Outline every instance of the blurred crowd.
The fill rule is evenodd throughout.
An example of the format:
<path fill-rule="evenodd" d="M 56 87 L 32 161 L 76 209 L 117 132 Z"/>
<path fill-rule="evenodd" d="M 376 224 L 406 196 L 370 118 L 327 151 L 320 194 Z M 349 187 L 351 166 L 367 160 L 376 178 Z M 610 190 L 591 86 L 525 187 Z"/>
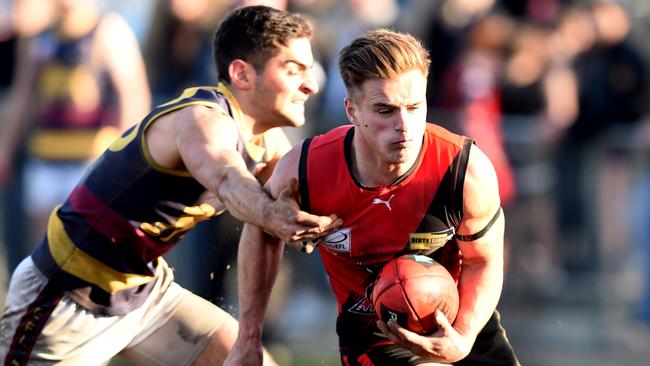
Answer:
<path fill-rule="evenodd" d="M 237 6 L 263 4 L 306 14 L 315 24 L 314 52 L 318 63 L 314 67 L 322 91 L 309 101 L 307 127 L 286 132 L 296 141 L 346 123 L 342 100 L 345 92 L 337 70 L 337 52 L 353 38 L 370 28 L 389 27 L 418 36 L 431 52 L 428 98 L 429 121 L 476 139 L 496 167 L 507 224 L 507 248 L 506 297 L 562 298 L 572 288 L 593 289 L 593 297 L 602 290 L 621 304 L 631 319 L 650 325 L 650 141 L 648 78 L 650 47 L 645 38 L 650 24 L 650 4 L 643 1 L 533 0 L 323 0 L 252 1 L 240 0 L 148 0 L 144 1 L 56 0 L 0 0 L 0 255 L 0 305 L 9 274 L 43 234 L 47 217 L 54 205 L 63 200 L 90 160 L 121 130 L 142 118 L 152 105 L 166 101 L 185 87 L 216 84 L 211 47 L 212 34 L 224 13 Z M 235 303 L 232 294 L 233 270 L 240 225 L 226 214 L 209 223 L 203 223 L 169 254 L 179 282 L 221 306 Z M 326 293 L 327 284 L 317 258 L 288 252 L 286 288 L 315 287 Z M 51 133 L 48 127 L 66 124 L 66 136 Z"/>

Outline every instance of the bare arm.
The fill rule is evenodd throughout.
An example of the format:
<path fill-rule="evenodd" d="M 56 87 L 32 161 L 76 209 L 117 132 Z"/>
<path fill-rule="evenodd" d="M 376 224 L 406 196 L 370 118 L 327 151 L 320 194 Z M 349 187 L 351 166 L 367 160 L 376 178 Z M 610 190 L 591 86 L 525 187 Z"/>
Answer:
<path fill-rule="evenodd" d="M 457 240 L 463 259 L 459 285 L 460 302 L 458 315 L 452 327 L 442 313 L 437 314 L 436 318 L 441 328 L 431 336 L 421 336 L 400 327 L 395 323 L 389 322 L 388 327 L 379 321 L 378 326 L 394 341 L 422 356 L 440 362 L 455 362 L 467 356 L 473 345 L 476 337 L 492 315 L 500 297 L 503 280 L 504 217 L 502 213 L 483 237 L 473 241 Z M 464 189 L 464 214 L 458 230 L 459 235 L 472 235 L 484 229 L 500 208 L 497 178 L 491 163 L 482 151 L 473 145 L 466 175 Z"/>
<path fill-rule="evenodd" d="M 225 365 L 261 365 L 262 349 L 261 338 L 264 319 L 271 291 L 276 278 L 281 261 L 284 247 L 282 243 L 266 234 L 256 226 L 245 224 L 239 244 L 238 261 L 238 291 L 240 315 L 240 325 L 237 343 L 226 361 Z M 286 193 L 279 193 L 280 188 L 286 185 L 292 178 L 296 178 L 298 173 L 299 145 L 282 158 L 266 186 L 274 196 Z"/>
<path fill-rule="evenodd" d="M 30 120 L 28 113 L 36 80 L 38 64 L 31 56 L 31 41 L 26 39 L 22 39 L 19 45 L 19 50 L 16 62 L 17 67 L 16 76 L 14 80 L 5 103 L 0 128 L 0 187 L 8 181 L 13 169 L 12 164 L 16 150 L 23 136 L 23 132 L 29 126 Z"/>
<path fill-rule="evenodd" d="M 463 261 L 459 285 L 460 304 L 459 315 L 454 323 L 454 327 L 462 336 L 471 341 L 469 345 L 470 349 L 476 337 L 492 315 L 500 298 L 503 281 L 503 256 L 505 219 L 502 212 L 494 224 L 483 237 L 473 241 L 457 241 L 463 256 Z M 500 209 L 500 203 L 497 178 L 493 168 L 487 157 L 474 145 L 472 150 L 464 187 L 464 216 L 458 231 L 460 235 L 468 235 L 476 233 L 485 228 L 489 222 Z"/>
<path fill-rule="evenodd" d="M 119 100 L 119 130 L 123 131 L 145 116 L 151 106 L 151 96 L 145 70 L 144 64 L 138 43 L 132 31 L 123 19 L 115 13 L 109 13 L 103 17 L 98 30 L 98 46 L 96 50 L 103 65 L 108 71 L 117 93 Z"/>
<path fill-rule="evenodd" d="M 186 170 L 208 190 L 216 195 L 234 217 L 242 221 L 253 223 L 284 242 L 316 237 L 330 230 L 335 222 L 333 218 L 316 216 L 300 211 L 293 197 L 284 195 L 282 199 L 274 200 L 262 189 L 259 182 L 247 169 L 241 156 L 237 151 L 238 132 L 235 123 L 225 111 L 218 107 L 211 108 L 199 105 L 195 105 L 180 109 L 162 117 L 149 127 L 146 134 L 147 145 L 152 157 L 157 164 L 169 169 Z"/>

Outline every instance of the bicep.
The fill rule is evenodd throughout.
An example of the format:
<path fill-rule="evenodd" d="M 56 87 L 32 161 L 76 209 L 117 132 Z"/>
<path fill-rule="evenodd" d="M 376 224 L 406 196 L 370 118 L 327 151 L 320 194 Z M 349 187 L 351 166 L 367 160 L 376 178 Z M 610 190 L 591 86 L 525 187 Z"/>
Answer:
<path fill-rule="evenodd" d="M 212 108 L 199 105 L 184 108 L 178 112 L 175 123 L 175 143 L 183 164 L 191 175 L 207 188 L 211 187 L 225 171 L 232 168 L 242 171 L 246 170 L 243 160 L 237 150 L 238 132 L 234 121 L 219 107 Z"/>

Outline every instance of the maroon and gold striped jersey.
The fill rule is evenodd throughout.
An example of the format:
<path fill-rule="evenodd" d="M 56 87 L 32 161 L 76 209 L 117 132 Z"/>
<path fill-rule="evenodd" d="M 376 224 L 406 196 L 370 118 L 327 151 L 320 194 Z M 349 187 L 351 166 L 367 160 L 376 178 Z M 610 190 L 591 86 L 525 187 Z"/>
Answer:
<path fill-rule="evenodd" d="M 225 110 L 237 120 L 237 105 L 224 85 L 186 89 L 178 98 L 157 107 L 139 123 L 129 129 L 107 149 L 93 165 L 65 202 L 52 212 L 46 237 L 32 253 L 32 258 L 40 270 L 74 299 L 85 307 L 99 313 L 119 316 L 142 304 L 156 276 L 156 266 L 160 256 L 166 252 L 199 222 L 219 214 L 215 208 L 200 199 L 207 190 L 186 171 L 168 169 L 160 166 L 151 158 L 144 139 L 145 130 L 161 116 L 184 107 L 198 104 Z M 254 171 L 257 162 L 248 153 L 240 136 L 239 150 L 250 169 Z"/>

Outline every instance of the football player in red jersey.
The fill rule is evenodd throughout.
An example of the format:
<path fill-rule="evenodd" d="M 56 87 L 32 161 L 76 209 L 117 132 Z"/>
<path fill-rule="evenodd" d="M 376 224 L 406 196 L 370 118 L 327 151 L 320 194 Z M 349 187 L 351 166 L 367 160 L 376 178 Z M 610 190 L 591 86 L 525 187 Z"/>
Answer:
<path fill-rule="evenodd" d="M 429 56 L 419 41 L 410 35 L 380 29 L 367 32 L 342 50 L 339 57 L 339 67 L 347 92 L 344 106 L 351 125 L 343 126 L 297 145 L 281 159 L 267 185 L 274 196 L 291 180 L 299 179 L 301 206 L 318 214 L 336 213 L 343 221 L 343 226 L 320 242 L 319 250 L 339 307 L 337 323 L 341 360 L 344 365 L 428 365 L 442 363 L 460 365 L 519 365 L 501 325 L 496 307 L 502 290 L 504 218 L 500 206 L 496 174 L 490 161 L 471 139 L 457 135 L 426 121 L 426 93 Z M 390 320 L 387 324 L 377 319 L 367 290 L 379 268 L 391 259 L 405 253 L 425 253 L 442 263 L 458 281 L 460 300 L 458 317 L 451 325 L 442 314 L 436 314 L 439 330 L 432 334 L 418 336 Z M 260 338 L 265 309 L 283 252 L 283 244 L 252 225 L 246 225 L 240 241 L 238 274 L 239 282 L 240 328 L 237 343 L 226 361 L 226 365 L 255 365 L 260 363 L 262 353 Z"/>

